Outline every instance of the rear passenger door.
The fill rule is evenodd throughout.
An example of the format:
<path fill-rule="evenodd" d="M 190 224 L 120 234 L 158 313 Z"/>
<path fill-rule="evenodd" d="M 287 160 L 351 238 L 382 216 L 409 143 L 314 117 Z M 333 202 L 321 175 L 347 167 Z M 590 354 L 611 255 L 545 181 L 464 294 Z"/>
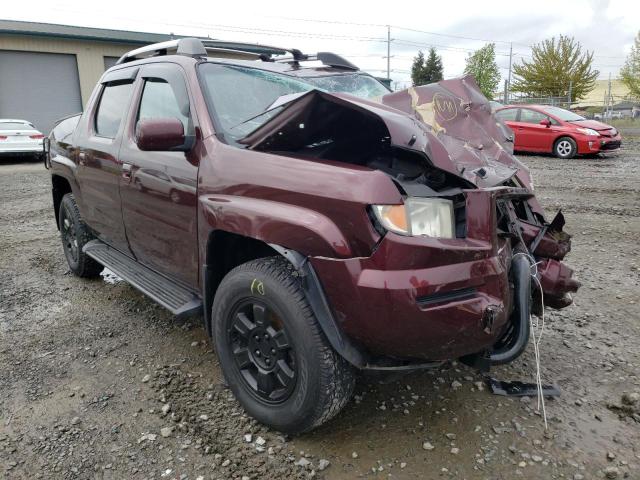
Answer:
<path fill-rule="evenodd" d="M 135 139 L 135 131 L 138 119 L 177 118 L 182 122 L 185 134 L 193 136 L 195 129 L 195 121 L 183 70 L 175 63 L 155 63 L 142 67 L 130 122 L 126 129 L 119 157 L 129 174 L 121 178 L 120 190 L 124 223 L 130 247 L 138 261 L 157 271 L 180 281 L 191 287 L 197 287 L 199 275 L 198 261 L 196 193 L 197 189 L 198 160 L 195 147 L 188 152 L 176 151 L 143 151 L 138 148 Z"/>
<path fill-rule="evenodd" d="M 131 67 L 114 71 L 105 75 L 95 94 L 97 100 L 90 103 L 91 107 L 83 116 L 78 126 L 74 140 L 77 147 L 76 155 L 77 169 L 76 176 L 80 194 L 77 200 L 84 220 L 99 236 L 104 241 L 124 253 L 130 254 L 123 224 L 119 191 L 119 181 L 121 173 L 121 163 L 118 158 L 126 116 L 129 109 L 138 68 Z"/>

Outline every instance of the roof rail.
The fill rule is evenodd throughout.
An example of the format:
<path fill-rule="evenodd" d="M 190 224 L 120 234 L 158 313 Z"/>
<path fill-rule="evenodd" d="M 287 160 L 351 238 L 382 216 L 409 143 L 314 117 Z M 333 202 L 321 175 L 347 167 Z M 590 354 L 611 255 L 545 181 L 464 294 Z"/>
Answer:
<path fill-rule="evenodd" d="M 116 63 L 116 65 L 135 60 L 141 55 L 148 54 L 147 56 L 155 56 L 166 55 L 169 50 L 176 50 L 176 54 L 194 57 L 206 56 L 207 54 L 201 40 L 194 38 L 185 38 L 174 40 L 148 45 L 125 53 Z"/>

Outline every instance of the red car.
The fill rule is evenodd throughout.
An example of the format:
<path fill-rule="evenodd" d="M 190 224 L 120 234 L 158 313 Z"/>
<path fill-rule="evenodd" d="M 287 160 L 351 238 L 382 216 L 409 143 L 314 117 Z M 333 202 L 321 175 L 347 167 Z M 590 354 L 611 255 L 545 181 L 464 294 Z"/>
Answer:
<path fill-rule="evenodd" d="M 519 151 L 552 153 L 561 158 L 571 158 L 578 154 L 590 154 L 618 149 L 621 145 L 621 137 L 617 129 L 609 125 L 593 120 L 589 120 L 570 111 L 553 106 L 535 105 L 510 105 L 496 111 L 495 116 L 503 121 L 514 131 L 514 150 Z"/>

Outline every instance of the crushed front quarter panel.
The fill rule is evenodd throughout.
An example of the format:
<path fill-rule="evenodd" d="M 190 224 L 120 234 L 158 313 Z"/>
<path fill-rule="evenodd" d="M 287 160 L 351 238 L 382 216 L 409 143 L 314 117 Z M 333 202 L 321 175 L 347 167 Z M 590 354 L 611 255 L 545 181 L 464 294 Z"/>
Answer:
<path fill-rule="evenodd" d="M 356 159 L 359 148 L 365 150 L 370 143 L 388 143 L 387 155 L 393 156 L 403 151 L 414 152 L 414 163 L 427 160 L 431 170 L 458 177 L 458 183 L 446 181 L 452 188 L 432 189 L 416 184 L 424 183 L 432 187 L 423 177 L 405 172 L 395 175 L 387 170 L 404 194 L 419 196 L 452 195 L 470 187 L 481 189 L 507 188 L 526 192 L 506 201 L 513 202 L 512 215 L 501 232 L 524 244 L 519 249 L 532 254 L 543 263 L 538 271 L 545 295 L 545 305 L 561 309 L 571 303 L 571 294 L 577 290 L 579 283 L 572 279 L 572 270 L 559 262 L 570 250 L 570 236 L 561 230 L 565 221 L 549 223 L 544 220 L 544 212 L 533 194 L 534 188 L 529 169 L 513 155 L 513 136 L 511 131 L 492 114 L 490 106 L 471 75 L 387 94 L 377 102 L 348 95 L 311 90 L 290 100 L 278 114 L 240 141 L 251 149 L 286 155 L 314 156 L 318 159 L 358 163 L 376 169 L 379 164 L 374 161 Z M 331 142 L 341 146 L 340 155 L 331 150 Z M 325 144 L 329 146 L 320 155 L 314 153 Z M 354 144 L 345 150 L 344 144 L 350 140 Z M 343 121 L 341 130 L 335 126 Z M 343 122 L 348 116 L 352 121 Z"/>

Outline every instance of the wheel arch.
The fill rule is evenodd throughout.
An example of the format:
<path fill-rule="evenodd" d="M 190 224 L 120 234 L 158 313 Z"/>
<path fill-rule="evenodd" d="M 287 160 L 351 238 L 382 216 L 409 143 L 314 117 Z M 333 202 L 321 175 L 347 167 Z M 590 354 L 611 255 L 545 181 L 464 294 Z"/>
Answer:
<path fill-rule="evenodd" d="M 308 301 L 321 328 L 334 349 L 351 364 L 362 369 L 367 363 L 366 355 L 359 348 L 352 344 L 339 327 L 324 293 L 319 279 L 306 256 L 294 250 L 275 244 L 270 244 L 257 239 L 221 230 L 213 230 L 208 234 L 206 249 L 206 257 L 203 267 L 202 275 L 204 314 L 205 329 L 210 336 L 213 334 L 211 312 L 215 295 L 220 284 L 225 275 L 235 267 L 252 260 L 279 255 L 288 260 L 300 274 L 303 289 Z"/>
<path fill-rule="evenodd" d="M 557 142 L 561 139 L 564 138 L 569 138 L 575 142 L 576 144 L 576 154 L 578 150 L 578 142 L 575 137 L 571 134 L 566 133 L 562 133 L 555 137 L 552 144 L 552 149 L 551 153 L 555 155 L 555 150 Z"/>
<path fill-rule="evenodd" d="M 55 217 L 56 225 L 59 229 L 59 215 L 60 205 L 64 196 L 68 193 L 72 193 L 72 189 L 71 184 L 68 179 L 61 175 L 53 174 L 51 179 L 52 183 L 52 189 L 53 205 Z"/>

